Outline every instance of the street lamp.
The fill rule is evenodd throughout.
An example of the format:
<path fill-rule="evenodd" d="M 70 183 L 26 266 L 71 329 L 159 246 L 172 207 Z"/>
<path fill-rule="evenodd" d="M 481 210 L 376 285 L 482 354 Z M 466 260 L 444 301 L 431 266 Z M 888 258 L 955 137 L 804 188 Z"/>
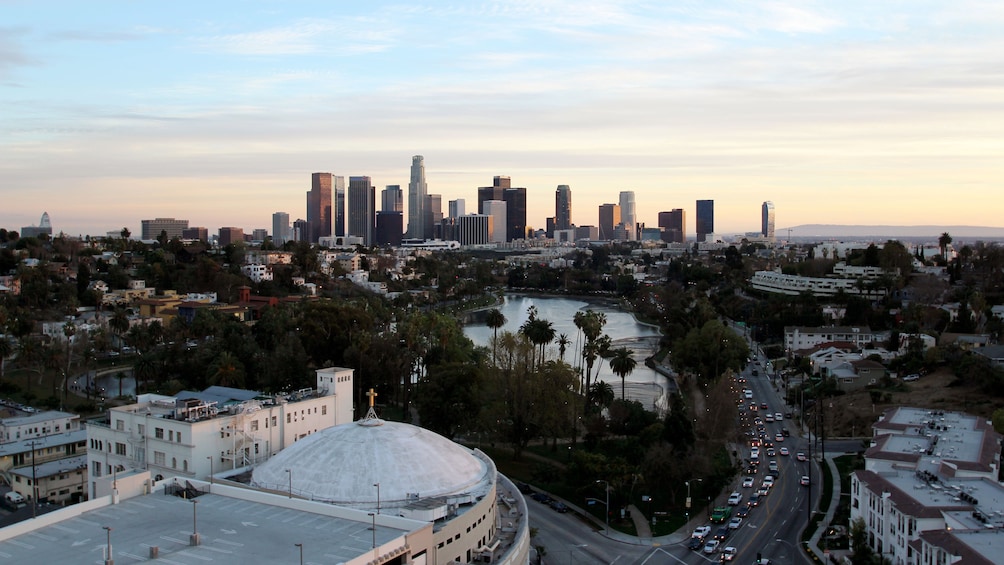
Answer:
<path fill-rule="evenodd" d="M 298 547 L 299 551 L 299 559 L 300 565 L 303 565 L 303 544 L 301 543 L 296 543 L 295 546 Z"/>
<path fill-rule="evenodd" d="M 609 517 L 610 513 L 609 502 L 609 483 L 605 480 L 596 480 L 595 483 L 604 483 L 605 487 L 605 522 L 606 534 L 609 535 Z"/>
<path fill-rule="evenodd" d="M 376 514 L 372 513 L 367 514 L 370 518 L 371 516 L 372 524 L 371 528 L 372 532 L 372 548 L 375 549 L 376 547 Z"/>
<path fill-rule="evenodd" d="M 207 456 L 208 461 L 209 459 L 210 467 L 210 475 L 209 477 L 211 486 L 213 483 L 213 477 L 214 473 L 213 468 L 213 457 L 211 456 Z"/>
<path fill-rule="evenodd" d="M 377 488 L 376 489 L 377 494 L 376 505 L 376 514 L 380 514 L 381 503 L 380 494 L 380 484 L 381 483 L 377 482 L 372 485 Z"/>
<path fill-rule="evenodd" d="M 686 510 L 685 515 L 687 522 L 689 522 L 689 510 L 692 506 L 691 491 L 691 482 L 698 481 L 696 482 L 701 482 L 704 480 L 700 478 L 694 478 L 685 482 L 687 489 L 687 497 L 685 502 L 685 506 Z"/>
<path fill-rule="evenodd" d="M 108 565 L 113 565 L 114 561 L 112 555 L 112 548 L 110 538 L 110 533 L 112 528 L 107 526 L 103 526 L 103 528 L 106 532 L 107 538 L 107 544 L 105 564 Z"/>
<path fill-rule="evenodd" d="M 288 475 L 288 498 L 292 499 L 292 473 L 291 469 L 285 469 L 285 471 Z"/>
<path fill-rule="evenodd" d="M 200 545 L 200 539 L 199 535 L 197 531 L 197 506 L 198 500 L 194 499 L 192 500 L 193 506 L 193 532 L 190 537 L 190 545 L 195 546 Z"/>

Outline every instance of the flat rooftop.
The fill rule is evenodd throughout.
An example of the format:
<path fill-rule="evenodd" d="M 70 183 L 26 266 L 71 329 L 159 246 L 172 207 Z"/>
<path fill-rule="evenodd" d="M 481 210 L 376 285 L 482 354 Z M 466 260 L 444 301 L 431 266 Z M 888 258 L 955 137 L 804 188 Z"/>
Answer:
<path fill-rule="evenodd" d="M 303 544 L 304 562 L 331 564 L 346 562 L 372 550 L 374 533 L 368 521 L 358 521 L 213 494 L 198 496 L 196 506 L 193 501 L 156 491 L 152 494 L 123 500 L 120 504 L 102 507 L 58 523 L 42 527 L 0 543 L 0 556 L 6 561 L 24 563 L 61 563 L 102 562 L 107 541 L 105 526 L 109 526 L 114 559 L 124 563 L 149 560 L 151 546 L 159 547 L 160 563 L 199 563 L 213 561 L 227 563 L 295 563 L 299 558 L 297 543 Z M 378 524 L 376 531 L 377 547 L 405 535 L 408 531 Z M 188 540 L 193 531 L 193 506 L 202 543 L 192 547 Z"/>

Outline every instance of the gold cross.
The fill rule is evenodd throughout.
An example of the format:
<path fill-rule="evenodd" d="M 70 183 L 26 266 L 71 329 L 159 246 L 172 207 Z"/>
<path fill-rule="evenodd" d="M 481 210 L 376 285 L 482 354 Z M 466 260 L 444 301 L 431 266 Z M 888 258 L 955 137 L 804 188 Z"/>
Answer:
<path fill-rule="evenodd" d="M 374 407 L 375 398 L 378 394 L 371 388 L 366 394 L 369 398 L 369 403 L 370 409 Z"/>

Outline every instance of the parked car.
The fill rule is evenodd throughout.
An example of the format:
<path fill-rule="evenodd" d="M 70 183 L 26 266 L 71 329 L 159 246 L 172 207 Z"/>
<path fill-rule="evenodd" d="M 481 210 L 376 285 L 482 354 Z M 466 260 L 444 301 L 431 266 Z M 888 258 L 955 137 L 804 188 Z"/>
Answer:
<path fill-rule="evenodd" d="M 550 503 L 550 507 L 554 510 L 560 513 L 566 513 L 569 511 L 569 507 L 560 501 L 555 500 Z"/>
<path fill-rule="evenodd" d="M 547 493 L 537 492 L 533 494 L 532 493 L 531 498 L 536 501 L 545 504 L 549 504 L 553 500 Z"/>

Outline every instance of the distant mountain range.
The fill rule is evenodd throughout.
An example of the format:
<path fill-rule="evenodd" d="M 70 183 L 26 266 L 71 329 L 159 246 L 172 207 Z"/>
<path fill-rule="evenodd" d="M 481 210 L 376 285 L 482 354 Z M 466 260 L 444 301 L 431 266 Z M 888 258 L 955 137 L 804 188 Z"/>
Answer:
<path fill-rule="evenodd" d="M 956 243 L 962 240 L 991 240 L 1004 239 L 1004 227 L 970 226 L 944 226 L 930 225 L 908 226 L 880 225 L 847 225 L 808 224 L 789 227 L 779 228 L 774 231 L 778 240 L 789 239 L 789 230 L 791 240 L 802 240 L 807 238 L 866 239 L 883 239 L 906 238 L 936 241 L 941 234 L 947 231 Z"/>

